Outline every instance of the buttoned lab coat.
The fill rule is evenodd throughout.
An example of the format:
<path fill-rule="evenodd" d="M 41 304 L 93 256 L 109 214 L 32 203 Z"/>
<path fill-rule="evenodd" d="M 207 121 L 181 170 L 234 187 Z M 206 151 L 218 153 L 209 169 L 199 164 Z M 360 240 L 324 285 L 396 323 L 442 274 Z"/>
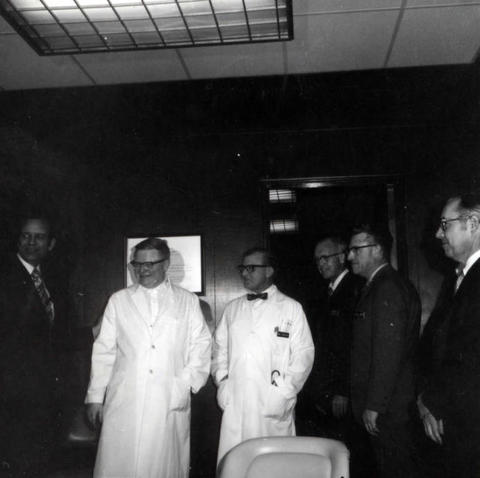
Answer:
<path fill-rule="evenodd" d="M 188 478 L 189 464 L 190 421 L 190 391 L 197 392 L 206 382 L 210 370 L 211 337 L 202 315 L 198 298 L 193 294 L 168 282 L 165 300 L 161 307 L 163 313 L 152 320 L 146 295 L 139 285 L 134 285 L 112 295 L 106 308 L 100 332 L 93 346 L 91 378 L 86 403 L 103 402 L 105 397 L 103 422 L 94 473 L 94 478 Z"/>
<path fill-rule="evenodd" d="M 218 386 L 217 399 L 220 407 L 224 410 L 222 419 L 218 457 L 218 461 L 233 447 L 246 439 L 263 436 L 295 436 L 294 411 L 296 397 L 306 380 L 311 370 L 314 357 L 314 347 L 310 331 L 303 309 L 299 303 L 280 292 L 274 285 L 267 289 L 269 299 L 263 300 L 248 301 L 245 295 L 228 304 L 215 333 L 212 369 L 212 374 Z M 277 369 L 280 376 L 275 379 L 277 386 L 272 384 L 272 374 Z"/>

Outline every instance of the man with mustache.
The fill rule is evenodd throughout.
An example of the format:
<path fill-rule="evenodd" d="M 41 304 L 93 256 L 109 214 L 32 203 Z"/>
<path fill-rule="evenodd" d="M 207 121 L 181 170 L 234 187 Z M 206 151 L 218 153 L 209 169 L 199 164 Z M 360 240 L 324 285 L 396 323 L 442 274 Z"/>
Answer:
<path fill-rule="evenodd" d="M 60 410 L 64 405 L 61 391 L 66 377 L 66 355 L 70 347 L 70 331 L 67 321 L 66 304 L 67 290 L 65 278 L 52 273 L 52 264 L 45 264 L 55 246 L 56 241 L 50 220 L 41 214 L 33 213 L 21 219 L 16 254 L 2 263 L 0 298 L 0 476 L 17 477 L 42 477 L 46 475 L 60 423 Z"/>

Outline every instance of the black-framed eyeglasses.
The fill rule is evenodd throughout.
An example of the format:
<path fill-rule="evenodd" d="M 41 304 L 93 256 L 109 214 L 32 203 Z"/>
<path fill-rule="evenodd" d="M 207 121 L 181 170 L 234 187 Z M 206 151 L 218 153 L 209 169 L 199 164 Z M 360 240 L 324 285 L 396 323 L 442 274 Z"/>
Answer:
<path fill-rule="evenodd" d="M 357 254 L 360 249 L 377 246 L 379 244 L 373 243 L 372 244 L 368 244 L 357 246 L 352 246 L 348 248 L 348 253 Z"/>
<path fill-rule="evenodd" d="M 164 258 L 164 259 L 153 261 L 140 262 L 132 260 L 129 264 L 135 269 L 140 269 L 143 267 L 150 270 L 151 269 L 156 265 L 161 263 L 167 260 L 167 258 Z"/>
<path fill-rule="evenodd" d="M 314 260 L 317 264 L 318 263 L 322 261 L 327 261 L 331 258 L 346 253 L 345 249 L 344 251 L 339 252 L 332 254 L 327 255 L 323 255 L 316 257 L 314 257 Z"/>
<path fill-rule="evenodd" d="M 239 265 L 238 264 L 237 269 L 241 275 L 245 270 L 248 273 L 252 273 L 254 272 L 256 268 L 265 268 L 270 266 L 268 265 L 263 265 L 254 264 L 250 265 Z"/>
<path fill-rule="evenodd" d="M 454 218 L 447 219 L 443 217 L 440 220 L 440 227 L 443 232 L 446 232 L 449 223 L 452 222 L 457 221 L 470 217 L 470 216 L 465 215 L 461 215 Z"/>

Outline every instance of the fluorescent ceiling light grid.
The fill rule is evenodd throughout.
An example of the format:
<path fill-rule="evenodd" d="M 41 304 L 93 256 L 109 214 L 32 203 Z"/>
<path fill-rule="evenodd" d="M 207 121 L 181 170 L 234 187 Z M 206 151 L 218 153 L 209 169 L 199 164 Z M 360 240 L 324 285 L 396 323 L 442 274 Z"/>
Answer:
<path fill-rule="evenodd" d="M 63 54 L 176 47 L 231 43 L 240 43 L 270 41 L 284 41 L 293 39 L 292 0 L 0 0 L 0 12 L 28 43 L 41 55 Z"/>

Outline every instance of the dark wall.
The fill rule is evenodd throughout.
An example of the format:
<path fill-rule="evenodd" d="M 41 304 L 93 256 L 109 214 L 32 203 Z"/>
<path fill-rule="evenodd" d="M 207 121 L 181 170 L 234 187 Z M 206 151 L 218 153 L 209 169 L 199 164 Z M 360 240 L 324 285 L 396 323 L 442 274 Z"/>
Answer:
<path fill-rule="evenodd" d="M 60 219 L 62 235 L 57 255 L 61 261 L 66 255 L 74 276 L 74 290 L 81 322 L 94 324 L 111 292 L 123 286 L 123 236 L 148 231 L 164 234 L 202 233 L 204 237 L 205 301 L 216 319 L 227 302 L 242 291 L 234 267 L 243 248 L 263 242 L 261 179 L 334 175 L 405 174 L 407 193 L 407 235 L 411 276 L 424 298 L 425 316 L 431 308 L 439 282 L 437 262 L 442 259 L 424 251 L 436 248 L 431 241 L 434 225 L 428 223 L 446 191 L 472 186 L 478 174 L 478 74 L 476 65 L 468 67 L 413 69 L 389 71 L 145 85 L 6 93 L 0 93 L 2 154 L 2 242 L 8 245 L 11 234 L 10 220 L 23 203 L 44 202 Z"/>
<path fill-rule="evenodd" d="M 425 317 L 433 304 L 440 277 L 435 270 L 442 257 L 424 253 L 435 248 L 431 240 L 435 225 L 429 223 L 446 192 L 471 186 L 478 175 L 478 75 L 476 66 L 295 77 L 233 80 L 7 93 L 0 93 L 3 114 L 0 125 L 2 143 L 3 241 L 8 243 L 9 219 L 14 217 L 19 204 L 35 201 L 45 202 L 60 219 L 62 235 L 57 256 L 69 255 L 80 321 L 94 324 L 111 292 L 123 286 L 123 236 L 148 231 L 164 234 L 201 233 L 204 238 L 205 292 L 204 300 L 214 319 L 219 317 L 225 304 L 242 291 L 234 268 L 243 249 L 264 241 L 260 179 L 333 175 L 405 174 L 410 274 L 424 299 Z"/>
<path fill-rule="evenodd" d="M 205 295 L 201 298 L 210 323 L 219 318 L 226 303 L 243 292 L 235 267 L 243 249 L 265 241 L 260 179 L 339 175 L 404 174 L 406 190 L 406 227 L 410 276 L 421 293 L 425 319 L 433 305 L 446 263 L 434 237 L 442 199 L 458 190 L 474 187 L 480 174 L 479 107 L 479 77 L 476 65 L 469 67 L 405 70 L 294 77 L 213 81 L 117 87 L 0 93 L 0 244 L 3 249 L 14 249 L 14 220 L 20 208 L 31 203 L 43 204 L 58 218 L 60 234 L 55 259 L 70 270 L 77 323 L 92 324 L 100 317 L 109 294 L 124 286 L 123 251 L 125 235 L 150 232 L 166 235 L 200 233 L 204 240 Z M 220 413 L 214 405 L 215 388 L 211 384 L 194 400 L 192 434 L 192 466 L 195 476 L 213 476 Z"/>

